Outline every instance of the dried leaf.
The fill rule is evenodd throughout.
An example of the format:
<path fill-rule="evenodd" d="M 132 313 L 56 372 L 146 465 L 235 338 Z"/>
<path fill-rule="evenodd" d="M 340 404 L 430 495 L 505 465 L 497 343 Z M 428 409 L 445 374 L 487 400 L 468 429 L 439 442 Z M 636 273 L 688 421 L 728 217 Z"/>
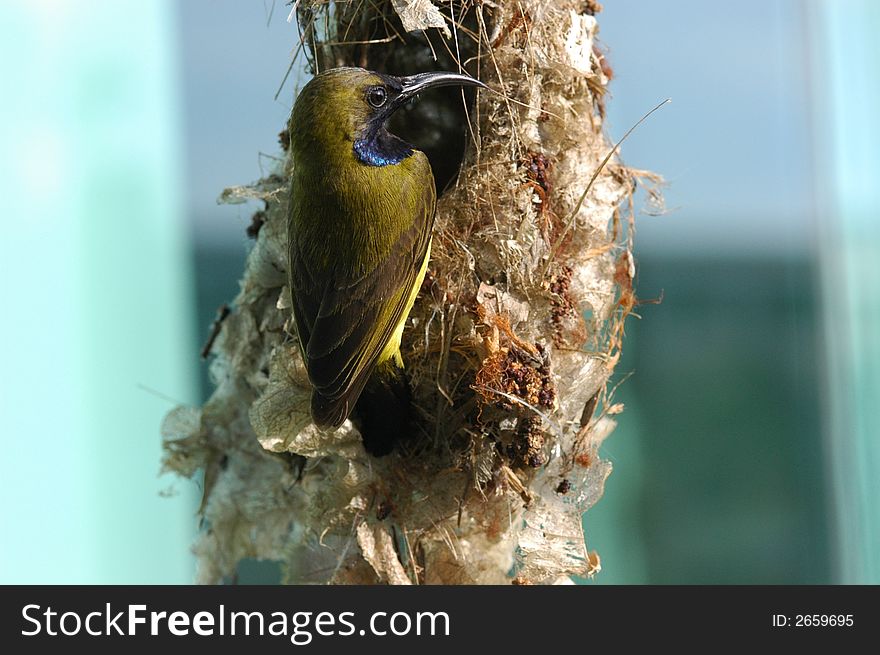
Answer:
<path fill-rule="evenodd" d="M 425 30 L 432 27 L 442 29 L 446 38 L 450 38 L 451 34 L 443 15 L 435 5 L 429 0 L 392 0 L 393 7 L 400 18 L 404 28 L 408 32 Z"/>

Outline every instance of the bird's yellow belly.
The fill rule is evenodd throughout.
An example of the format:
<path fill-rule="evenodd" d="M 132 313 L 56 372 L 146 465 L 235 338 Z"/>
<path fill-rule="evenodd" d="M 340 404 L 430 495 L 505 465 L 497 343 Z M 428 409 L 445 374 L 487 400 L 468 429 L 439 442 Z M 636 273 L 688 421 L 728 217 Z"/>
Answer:
<path fill-rule="evenodd" d="M 431 248 L 432 241 L 429 241 L 425 256 L 418 274 L 416 278 L 401 319 L 391 336 L 388 342 L 381 352 L 377 360 L 377 366 L 392 364 L 400 368 L 404 366 L 400 350 L 400 346 L 404 329 L 410 312 L 421 288 L 430 258 Z"/>

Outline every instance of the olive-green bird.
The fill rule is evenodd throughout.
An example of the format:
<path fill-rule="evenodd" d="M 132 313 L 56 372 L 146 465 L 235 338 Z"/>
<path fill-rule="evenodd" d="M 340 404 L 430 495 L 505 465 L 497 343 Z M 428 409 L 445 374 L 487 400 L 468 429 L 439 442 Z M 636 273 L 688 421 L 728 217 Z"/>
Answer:
<path fill-rule="evenodd" d="M 289 124 L 290 146 L 293 159 L 288 227 L 289 249 L 289 274 L 293 314 L 306 367 L 313 387 L 311 410 L 313 421 L 321 428 L 338 428 L 348 417 L 374 372 L 379 380 L 399 379 L 403 364 L 399 347 L 404 326 L 423 280 L 429 259 L 436 193 L 431 167 L 425 154 L 388 131 L 386 124 L 391 115 L 421 91 L 445 85 L 486 86 L 467 76 L 445 72 L 396 77 L 356 68 L 338 68 L 318 74 L 305 86 L 296 101 Z"/>

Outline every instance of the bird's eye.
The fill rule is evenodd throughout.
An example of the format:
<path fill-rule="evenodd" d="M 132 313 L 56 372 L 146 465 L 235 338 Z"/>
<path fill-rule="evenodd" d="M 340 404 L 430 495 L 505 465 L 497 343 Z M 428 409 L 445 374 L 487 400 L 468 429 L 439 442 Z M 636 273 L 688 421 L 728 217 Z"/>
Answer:
<path fill-rule="evenodd" d="M 367 93 L 367 100 L 371 106 L 378 109 L 384 105 L 387 99 L 387 94 L 385 89 L 380 86 L 376 86 L 369 89 Z"/>

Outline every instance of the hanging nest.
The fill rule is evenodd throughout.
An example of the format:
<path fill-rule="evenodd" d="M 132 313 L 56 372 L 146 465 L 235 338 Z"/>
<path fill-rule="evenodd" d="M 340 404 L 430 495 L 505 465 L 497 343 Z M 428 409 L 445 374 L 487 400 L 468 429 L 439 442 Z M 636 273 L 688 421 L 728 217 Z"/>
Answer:
<path fill-rule="evenodd" d="M 313 71 L 340 65 L 357 65 L 397 74 L 440 69 L 465 70 L 492 87 L 477 98 L 458 89 L 418 103 L 393 128 L 429 154 L 440 191 L 429 271 L 404 333 L 402 351 L 418 417 L 418 426 L 386 458 L 369 457 L 351 421 L 332 433 L 318 431 L 309 418 L 309 385 L 291 323 L 286 273 L 287 164 L 252 186 L 228 189 L 221 198 L 228 203 L 257 198 L 265 203 L 248 232 L 255 240 L 233 309 L 216 328 L 211 369 L 216 389 L 204 407 L 172 410 L 164 423 L 165 467 L 188 477 L 204 470 L 203 525 L 196 547 L 200 582 L 217 582 L 233 574 L 243 557 L 282 561 L 288 583 L 548 583 L 599 570 L 598 556 L 586 549 L 581 515 L 599 499 L 612 466 L 597 453 L 622 407 L 612 403 L 606 386 L 620 355 L 624 320 L 634 307 L 631 198 L 636 177 L 614 158 L 602 165 L 612 146 L 603 133 L 604 95 L 611 72 L 596 42 L 598 3 L 571 0 L 433 4 L 427 0 L 332 4 L 305 0 L 295 5 L 300 37 L 298 54 Z"/>

